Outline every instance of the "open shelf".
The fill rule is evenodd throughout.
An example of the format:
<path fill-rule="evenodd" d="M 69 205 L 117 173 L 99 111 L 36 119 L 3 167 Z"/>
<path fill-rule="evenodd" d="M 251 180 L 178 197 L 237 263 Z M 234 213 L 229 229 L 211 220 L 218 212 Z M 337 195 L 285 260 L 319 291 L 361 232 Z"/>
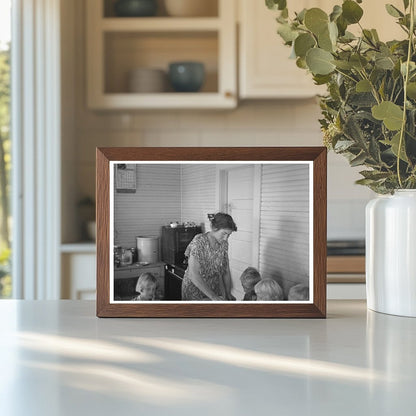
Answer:
<path fill-rule="evenodd" d="M 216 32 L 191 33 L 185 32 L 141 33 L 130 32 L 113 32 L 105 34 L 104 46 L 105 62 L 105 79 L 104 94 L 130 94 L 128 84 L 129 72 L 135 69 L 142 68 L 160 69 L 164 71 L 167 80 L 169 64 L 178 61 L 194 61 L 203 62 L 205 69 L 205 80 L 200 92 L 192 93 L 182 93 L 176 96 L 175 99 L 187 98 L 183 95 L 206 93 L 218 93 L 218 41 Z M 166 82 L 165 90 L 155 94 L 174 93 L 173 88 Z"/>
<path fill-rule="evenodd" d="M 163 32 L 170 31 L 201 31 L 218 30 L 220 27 L 220 20 L 217 18 L 188 18 L 157 17 L 153 18 L 111 18 L 103 19 L 101 25 L 102 30 L 107 32 L 114 31 L 136 31 L 140 32 L 153 31 Z"/>
<path fill-rule="evenodd" d="M 235 3 L 228 0 L 212 0 L 217 6 L 216 16 L 188 17 L 169 17 L 161 8 L 159 16 L 152 17 L 115 17 L 113 11 L 113 0 L 89 0 L 86 5 L 87 9 L 87 97 L 88 107 L 92 109 L 150 109 L 183 108 L 196 109 L 209 108 L 213 109 L 228 108 L 235 108 L 237 104 L 236 43 L 236 28 Z M 204 66 L 205 72 L 204 82 L 199 92 L 183 93 L 175 92 L 168 81 L 163 88 L 148 89 L 139 88 L 140 91 L 156 91 L 149 93 L 137 93 L 138 89 L 129 88 L 129 76 L 132 71 L 144 68 L 164 71 L 167 82 L 169 63 L 183 61 L 201 62 Z"/>

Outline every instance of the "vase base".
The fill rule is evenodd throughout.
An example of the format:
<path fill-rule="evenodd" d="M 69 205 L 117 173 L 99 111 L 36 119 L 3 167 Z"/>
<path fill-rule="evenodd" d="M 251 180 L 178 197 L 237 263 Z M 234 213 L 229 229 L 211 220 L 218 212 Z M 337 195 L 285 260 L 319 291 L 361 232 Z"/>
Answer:
<path fill-rule="evenodd" d="M 377 313 L 390 315 L 393 316 L 403 317 L 412 318 L 416 318 L 416 313 L 412 314 L 412 313 L 401 312 L 395 311 L 386 311 L 378 310 L 375 308 L 368 306 L 367 305 L 368 310 L 370 310 Z"/>

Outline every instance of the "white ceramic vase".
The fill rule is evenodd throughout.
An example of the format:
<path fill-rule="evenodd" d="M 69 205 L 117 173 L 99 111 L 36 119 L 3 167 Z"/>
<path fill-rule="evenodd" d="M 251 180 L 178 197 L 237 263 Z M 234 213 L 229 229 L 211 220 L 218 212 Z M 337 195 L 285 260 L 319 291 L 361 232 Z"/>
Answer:
<path fill-rule="evenodd" d="M 368 308 L 378 312 L 403 316 L 416 317 L 416 190 L 397 190 L 393 196 L 380 196 L 367 204 L 366 211 L 366 276 L 367 304 Z"/>

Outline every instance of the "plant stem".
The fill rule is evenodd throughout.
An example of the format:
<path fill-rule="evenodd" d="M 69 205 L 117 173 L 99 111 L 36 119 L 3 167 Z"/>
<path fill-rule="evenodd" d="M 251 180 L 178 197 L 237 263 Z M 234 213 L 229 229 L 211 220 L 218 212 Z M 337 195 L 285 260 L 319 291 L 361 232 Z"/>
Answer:
<path fill-rule="evenodd" d="M 345 73 L 341 71 L 337 68 L 335 68 L 335 71 L 339 73 L 347 78 L 348 78 L 354 82 L 355 83 L 359 82 L 358 81 L 352 77 Z"/>
<path fill-rule="evenodd" d="M 400 187 L 403 188 L 400 171 L 400 157 L 404 139 L 404 135 L 406 124 L 407 97 L 407 85 L 409 77 L 409 71 L 412 52 L 413 47 L 414 25 L 414 0 L 410 0 L 409 7 L 410 5 L 410 25 L 409 34 L 408 51 L 406 63 L 406 70 L 404 78 L 404 92 L 403 111 L 402 124 L 400 132 L 400 136 L 398 149 L 397 160 L 397 172 L 399 184 Z"/>

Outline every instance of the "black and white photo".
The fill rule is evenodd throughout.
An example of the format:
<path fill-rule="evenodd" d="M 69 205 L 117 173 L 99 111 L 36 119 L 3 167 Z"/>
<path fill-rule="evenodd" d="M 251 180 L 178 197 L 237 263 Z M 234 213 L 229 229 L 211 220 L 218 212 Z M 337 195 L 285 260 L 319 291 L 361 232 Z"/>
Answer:
<path fill-rule="evenodd" d="M 312 297 L 309 289 L 313 283 L 311 231 L 312 217 L 312 163 L 295 161 L 261 163 L 199 162 L 135 162 L 115 161 L 111 164 L 114 176 L 111 205 L 113 222 L 112 302 L 163 301 L 186 301 L 207 302 L 211 301 L 310 302 Z"/>

